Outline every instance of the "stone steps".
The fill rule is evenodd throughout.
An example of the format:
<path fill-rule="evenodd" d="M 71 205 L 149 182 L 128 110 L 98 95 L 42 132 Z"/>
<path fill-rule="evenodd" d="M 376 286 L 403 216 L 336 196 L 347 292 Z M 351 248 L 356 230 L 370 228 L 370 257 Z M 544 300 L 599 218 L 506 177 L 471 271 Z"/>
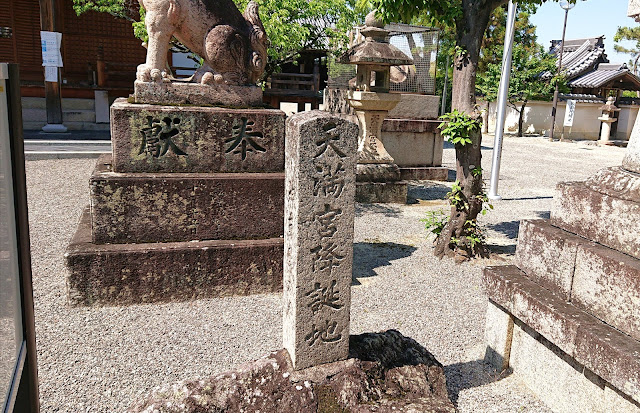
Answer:
<path fill-rule="evenodd" d="M 515 266 L 486 267 L 483 274 L 483 281 L 490 300 L 490 306 L 497 304 L 502 310 L 542 336 L 560 350 L 635 401 L 640 403 L 640 342 L 612 327 L 569 303 L 559 295 L 553 293 L 531 280 Z M 505 348 L 502 337 L 488 337 L 488 346 L 498 351 Z M 512 350 L 508 349 L 507 354 L 501 355 L 508 358 Z M 638 404 L 628 406 L 633 407 L 638 411 Z"/>
<path fill-rule="evenodd" d="M 91 242 L 91 219 L 88 207 L 83 214 L 76 233 L 65 253 L 65 260 L 70 272 L 67 279 L 68 303 L 73 306 L 84 305 L 122 305 L 217 297 L 222 296 L 277 292 L 282 290 L 282 272 L 283 238 L 259 240 L 214 240 L 186 242 L 126 244 L 95 244 Z"/>
<path fill-rule="evenodd" d="M 582 309 L 637 339 L 640 339 L 640 260 L 599 244 L 590 241 L 551 225 L 549 220 L 526 220 L 521 223 L 514 263 L 532 280 L 557 294 L 577 307 Z"/>
<path fill-rule="evenodd" d="M 558 183 L 550 220 L 522 220 L 514 262 L 517 266 L 487 267 L 484 272 L 484 282 L 489 299 L 486 328 L 487 350 L 486 360 L 498 368 L 511 367 L 541 399 L 556 411 L 571 413 L 578 411 L 601 412 L 640 412 L 640 224 L 640 176 L 619 168 L 610 168 L 600 171 L 585 182 Z M 558 383 L 565 383 L 565 391 L 557 390 Z"/>
<path fill-rule="evenodd" d="M 71 98 L 62 100 L 63 124 L 70 130 L 109 130 L 109 123 L 96 123 L 96 118 L 95 99 L 90 99 Z M 47 122 L 46 102 L 44 98 L 24 97 L 22 101 L 23 129 L 28 130 L 40 130 Z"/>
<path fill-rule="evenodd" d="M 93 110 L 95 105 L 94 99 L 76 98 L 65 98 L 61 100 L 62 110 L 76 110 L 80 109 L 89 110 Z M 22 97 L 21 101 L 23 109 L 46 109 L 46 102 L 45 98 L 37 97 Z"/>
<path fill-rule="evenodd" d="M 600 192 L 582 182 L 569 182 L 558 184 L 551 213 L 551 223 L 555 226 L 640 259 L 640 222 L 637 218 L 640 214 L 640 202 L 608 194 L 604 191 Z"/>

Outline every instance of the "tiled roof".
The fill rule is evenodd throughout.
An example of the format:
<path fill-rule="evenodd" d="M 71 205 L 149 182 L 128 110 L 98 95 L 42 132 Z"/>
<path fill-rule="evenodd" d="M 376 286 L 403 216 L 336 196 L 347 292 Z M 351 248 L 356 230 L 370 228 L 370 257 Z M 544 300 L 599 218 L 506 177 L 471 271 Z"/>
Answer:
<path fill-rule="evenodd" d="M 590 94 L 560 94 L 559 99 L 563 101 L 570 100 L 576 100 L 577 102 L 590 103 L 604 103 L 605 101 L 604 99 L 598 96 Z"/>
<path fill-rule="evenodd" d="M 562 67 L 566 74 L 568 79 L 572 80 L 593 69 L 600 63 L 608 63 L 604 48 L 603 36 L 584 39 L 565 40 L 563 50 Z M 560 41 L 554 40 L 550 50 L 551 54 L 558 56 L 560 51 Z M 543 74 L 543 78 L 551 78 L 551 73 L 547 72 Z"/>
<path fill-rule="evenodd" d="M 612 81 L 623 77 L 640 84 L 640 79 L 631 73 L 625 64 L 600 64 L 597 69 L 572 80 L 568 82 L 568 87 L 596 88 L 600 87 Z"/>

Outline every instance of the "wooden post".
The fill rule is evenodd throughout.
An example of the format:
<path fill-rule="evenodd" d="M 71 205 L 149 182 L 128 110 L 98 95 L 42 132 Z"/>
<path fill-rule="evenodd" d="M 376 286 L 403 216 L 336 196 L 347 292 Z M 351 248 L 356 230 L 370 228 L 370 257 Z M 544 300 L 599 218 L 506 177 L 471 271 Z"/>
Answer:
<path fill-rule="evenodd" d="M 105 87 L 107 75 L 106 70 L 106 64 L 104 60 L 104 53 L 103 46 L 98 46 L 97 57 L 97 65 L 96 63 L 97 71 L 97 85 L 100 87 Z"/>
<path fill-rule="evenodd" d="M 61 124 L 63 123 L 61 101 L 60 86 L 59 82 L 45 82 L 45 93 L 47 116 L 47 125 L 42 129 L 46 131 L 66 132 L 66 128 Z M 56 0 L 39 0 L 40 6 L 41 30 L 46 31 L 56 31 L 55 10 L 56 4 Z M 50 125 L 57 125 L 57 127 L 51 128 L 46 127 Z M 58 79 L 60 73 L 58 68 Z"/>

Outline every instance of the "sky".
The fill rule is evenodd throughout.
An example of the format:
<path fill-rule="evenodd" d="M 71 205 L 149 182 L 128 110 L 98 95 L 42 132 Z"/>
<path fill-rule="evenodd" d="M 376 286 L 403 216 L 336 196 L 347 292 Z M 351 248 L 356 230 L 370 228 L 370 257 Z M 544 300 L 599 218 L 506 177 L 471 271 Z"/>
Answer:
<path fill-rule="evenodd" d="M 628 63 L 630 55 L 615 53 L 613 38 L 618 26 L 638 26 L 636 22 L 627 16 L 628 0 L 578 0 L 574 8 L 569 9 L 566 33 L 566 40 L 591 37 L 605 35 L 605 51 L 609 60 L 613 63 Z M 538 42 L 548 49 L 550 45 L 550 41 L 554 39 L 560 40 L 562 36 L 562 29 L 565 11 L 554 1 L 549 1 L 538 8 L 536 14 L 532 16 L 530 20 L 537 28 Z M 634 45 L 633 41 L 622 45 L 631 49 Z"/>

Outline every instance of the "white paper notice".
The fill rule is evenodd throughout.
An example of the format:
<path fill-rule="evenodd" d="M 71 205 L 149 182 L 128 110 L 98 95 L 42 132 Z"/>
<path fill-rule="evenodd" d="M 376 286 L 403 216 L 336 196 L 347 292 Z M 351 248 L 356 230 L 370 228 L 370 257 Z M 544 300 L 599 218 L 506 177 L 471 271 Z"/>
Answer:
<path fill-rule="evenodd" d="M 62 33 L 46 31 L 41 31 L 41 46 L 42 50 L 43 66 L 49 66 L 62 67 L 63 65 L 62 58 L 60 52 Z"/>
<path fill-rule="evenodd" d="M 574 118 L 576 105 L 576 101 L 574 100 L 567 100 L 566 105 L 565 116 L 563 126 L 568 127 L 572 127 L 573 122 Z"/>
<path fill-rule="evenodd" d="M 45 81 L 48 82 L 58 82 L 58 67 L 56 66 L 45 66 Z"/>

